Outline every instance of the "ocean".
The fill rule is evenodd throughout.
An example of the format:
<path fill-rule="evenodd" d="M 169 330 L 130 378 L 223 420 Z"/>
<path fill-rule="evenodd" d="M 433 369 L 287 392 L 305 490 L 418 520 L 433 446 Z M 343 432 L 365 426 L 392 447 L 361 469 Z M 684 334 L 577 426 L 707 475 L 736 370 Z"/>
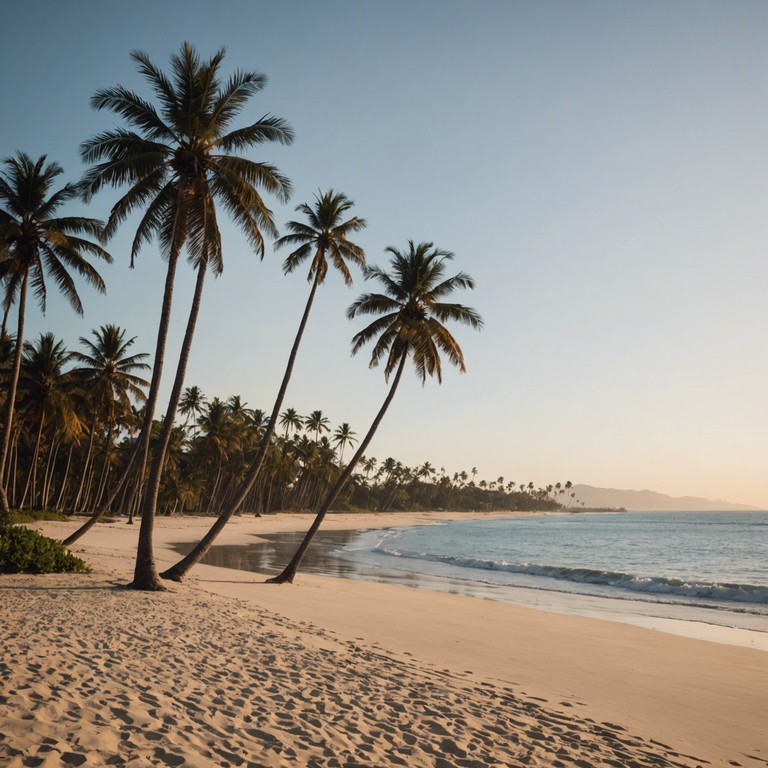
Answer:
<path fill-rule="evenodd" d="M 768 633 L 768 512 L 732 512 L 638 513 L 579 513 L 449 522 L 437 525 L 364 532 L 334 552 L 339 557 L 391 576 L 381 579 L 412 583 L 414 573 L 422 577 L 425 586 L 551 610 L 617 619 L 648 625 L 648 619 L 687 621 Z M 396 576 L 407 572 L 408 579 Z"/>
<path fill-rule="evenodd" d="M 674 632 L 768 649 L 768 512 L 722 512 L 651 513 L 647 512 L 551 514 L 448 522 L 416 527 L 320 533 L 301 568 L 306 571 L 425 587 L 553 611 L 611 619 Z M 270 537 L 272 543 L 242 547 L 214 547 L 206 561 L 211 564 L 265 572 L 275 571 L 288 560 L 299 538 Z M 722 629 L 731 629 L 741 634 L 725 637 Z M 702 627 L 719 628 L 718 633 L 703 631 Z"/>

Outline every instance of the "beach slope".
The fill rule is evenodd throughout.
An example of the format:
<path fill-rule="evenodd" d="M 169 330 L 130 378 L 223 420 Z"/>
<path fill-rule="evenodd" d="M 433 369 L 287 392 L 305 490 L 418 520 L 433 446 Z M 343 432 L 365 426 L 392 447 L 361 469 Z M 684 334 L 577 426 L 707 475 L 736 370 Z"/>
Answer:
<path fill-rule="evenodd" d="M 200 566 L 187 582 L 161 594 L 132 593 L 117 586 L 129 580 L 137 526 L 100 525 L 74 549 L 94 566 L 92 575 L 0 576 L 0 631 L 4 640 L 0 674 L 0 760 L 4 765 L 333 766 L 625 766 L 768 765 L 768 653 L 665 634 L 613 622 L 547 613 L 484 600 L 399 586 L 303 575 L 295 585 L 267 585 L 255 574 Z M 224 533 L 224 542 L 244 541 L 256 534 L 305 527 L 307 518 L 293 515 L 261 520 L 238 518 Z M 175 561 L 170 542 L 196 539 L 210 520 L 158 520 L 158 555 L 163 564 Z M 428 517 L 334 516 L 330 526 L 353 528 L 429 521 Z M 42 524 L 49 535 L 61 535 L 75 524 Z"/>

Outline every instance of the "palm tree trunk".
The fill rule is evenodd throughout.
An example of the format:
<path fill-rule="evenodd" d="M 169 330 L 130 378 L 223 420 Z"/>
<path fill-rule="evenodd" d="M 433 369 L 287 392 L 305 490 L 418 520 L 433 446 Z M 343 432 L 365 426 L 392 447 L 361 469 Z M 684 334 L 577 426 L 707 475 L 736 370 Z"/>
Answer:
<path fill-rule="evenodd" d="M 16 490 L 18 474 L 19 454 L 18 444 L 20 439 L 21 433 L 20 429 L 16 428 L 12 437 L 10 453 L 8 464 L 8 483 L 12 491 L 11 498 L 12 505 L 15 507 L 17 498 L 17 490 Z"/>
<path fill-rule="evenodd" d="M 154 521 L 164 462 L 182 389 L 201 301 L 207 267 L 207 254 L 204 254 L 197 271 L 197 279 L 172 391 L 156 448 L 154 452 L 143 505 L 134 578 L 129 587 L 134 589 L 149 590 L 165 590 L 156 569 L 153 550 L 153 540 Z"/>
<path fill-rule="evenodd" d="M 80 481 L 76 494 L 73 506 L 73 511 L 76 512 L 80 509 L 80 502 L 82 498 L 91 458 L 98 416 L 95 416 L 93 420 L 89 435 L 89 441 Z"/>
<path fill-rule="evenodd" d="M 96 496 L 94 506 L 98 507 L 100 503 L 106 486 L 106 482 L 109 474 L 110 467 L 111 444 L 113 429 L 113 422 L 111 419 L 108 423 L 105 445 L 105 454 Z"/>
<path fill-rule="evenodd" d="M 46 510 L 48 506 L 48 501 L 51 494 L 51 487 L 53 480 L 60 442 L 55 434 L 49 449 L 44 476 L 43 489 L 41 499 L 41 507 Z"/>
<path fill-rule="evenodd" d="M 319 282 L 316 274 L 290 354 L 286 368 L 265 433 L 262 437 L 258 452 L 251 465 L 247 475 L 231 503 L 227 506 L 201 541 L 183 559 L 161 574 L 162 578 L 181 581 L 188 571 L 205 556 L 218 535 L 242 504 L 259 475 L 269 448 L 283 402 L 293 370 L 298 351 L 311 309 Z"/>
<path fill-rule="evenodd" d="M 0 523 L 10 521 L 10 510 L 6 490 L 6 474 L 5 470 L 8 456 L 17 388 L 20 372 L 22 355 L 28 273 L 26 271 L 20 288 L 16 342 L 16 346 L 9 390 L 7 394 L 7 402 L 6 417 L 2 437 L 2 447 L 0 451 Z"/>
<path fill-rule="evenodd" d="M 311 542 L 330 508 L 351 477 L 355 467 L 364 454 L 390 405 L 400 381 L 407 359 L 407 352 L 401 359 L 388 394 L 366 435 L 352 458 L 326 497 L 311 526 L 293 557 L 279 576 L 267 580 L 267 583 L 292 583 L 304 556 Z"/>
<path fill-rule="evenodd" d="M 55 505 L 55 511 L 60 511 L 68 482 L 72 456 L 74 451 L 75 443 L 73 442 L 70 447 L 65 468 L 61 486 L 57 498 Z"/>
<path fill-rule="evenodd" d="M 43 410 L 41 414 L 40 421 L 36 437 L 32 460 L 31 479 L 31 488 L 30 507 L 35 508 L 38 496 L 37 492 L 38 466 L 40 459 L 40 448 L 45 420 L 45 411 Z"/>
<path fill-rule="evenodd" d="M 151 430 L 159 389 L 171 312 L 175 274 L 179 253 L 175 250 L 170 253 L 166 277 L 162 307 L 151 380 L 146 402 L 144 420 L 136 443 L 120 477 L 105 503 L 76 531 L 63 541 L 65 546 L 69 546 L 88 532 L 111 507 L 130 475 L 134 461 L 143 447 L 141 470 L 137 482 L 142 484 L 148 456 Z"/>

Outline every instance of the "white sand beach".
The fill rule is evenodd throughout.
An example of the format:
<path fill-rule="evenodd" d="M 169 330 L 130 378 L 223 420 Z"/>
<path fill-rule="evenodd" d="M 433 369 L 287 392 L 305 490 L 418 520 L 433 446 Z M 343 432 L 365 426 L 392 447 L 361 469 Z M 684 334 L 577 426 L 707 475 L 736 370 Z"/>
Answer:
<path fill-rule="evenodd" d="M 266 585 L 258 574 L 199 565 L 184 584 L 170 584 L 166 593 L 148 594 L 118 588 L 130 579 L 138 527 L 119 522 L 99 525 L 72 548 L 94 568 L 88 575 L 1 576 L 0 763 L 10 766 L 392 766 L 645 766 L 768 765 L 768 653 L 597 619 L 551 613 L 486 600 L 402 586 L 301 574 L 294 585 Z M 200 518 L 160 518 L 156 530 L 158 561 L 168 566 L 177 560 L 170 543 L 197 540 L 212 521 Z M 255 534 L 306 529 L 307 515 L 282 515 L 268 518 L 237 517 L 223 533 L 221 543 L 244 542 Z M 332 515 L 325 527 L 343 529 L 417 524 L 450 516 L 448 514 Z M 75 528 L 75 522 L 38 524 L 46 534 L 61 537 Z"/>

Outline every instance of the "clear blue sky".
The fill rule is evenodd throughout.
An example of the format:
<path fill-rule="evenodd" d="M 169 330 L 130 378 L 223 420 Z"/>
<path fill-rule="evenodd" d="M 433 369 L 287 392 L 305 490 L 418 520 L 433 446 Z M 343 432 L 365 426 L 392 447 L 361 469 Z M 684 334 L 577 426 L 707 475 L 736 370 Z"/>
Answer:
<path fill-rule="evenodd" d="M 455 2 L 451 0 L 366 2 L 29 2 L 4 4 L 5 39 L 1 47 L 0 155 L 48 153 L 75 179 L 80 175 L 79 142 L 116 121 L 88 107 L 94 90 L 117 83 L 143 89 L 128 52 L 141 48 L 162 66 L 185 39 L 207 55 L 226 46 L 225 70 L 244 68 L 266 72 L 270 80 L 245 117 L 274 113 L 291 122 L 297 137 L 292 148 L 264 146 L 257 158 L 276 163 L 296 187 L 291 205 L 272 205 L 280 227 L 318 189 L 333 187 L 349 195 L 370 225 L 358 238 L 371 263 L 384 264 L 383 247 L 428 239 L 456 253 L 455 267 L 475 276 L 477 289 L 461 298 L 482 312 L 487 326 L 480 334 L 458 329 L 469 372 L 446 375 L 442 386 L 408 377 L 369 453 L 446 468 L 449 473 L 478 467 L 480 477 L 542 484 L 564 481 L 721 498 L 767 507 L 768 273 L 768 5 L 763 2 Z M 270 408 L 308 288 L 303 275 L 281 276 L 282 252 L 258 262 L 236 230 L 225 227 L 225 274 L 208 284 L 187 380 L 212 397 L 239 393 L 251 407 Z M 362 435 L 386 392 L 381 371 L 367 369 L 367 356 L 349 356 L 349 340 L 357 327 L 343 318 L 346 307 L 364 288 L 360 279 L 351 291 L 331 276 L 319 299 L 286 403 L 303 413 L 321 408 L 335 425 L 346 420 Z M 73 346 L 94 327 L 113 321 L 138 337 L 135 348 L 152 352 L 165 267 L 149 246 L 132 272 L 128 267 L 130 221 L 109 246 L 116 263 L 105 270 L 107 297 L 83 289 L 86 316 L 80 319 L 56 297 L 44 318 L 31 308 L 27 338 L 51 329 Z M 180 278 L 171 359 L 178 345 L 191 291 L 191 268 Z M 117 193 L 106 192 L 87 210 L 104 218 Z"/>

